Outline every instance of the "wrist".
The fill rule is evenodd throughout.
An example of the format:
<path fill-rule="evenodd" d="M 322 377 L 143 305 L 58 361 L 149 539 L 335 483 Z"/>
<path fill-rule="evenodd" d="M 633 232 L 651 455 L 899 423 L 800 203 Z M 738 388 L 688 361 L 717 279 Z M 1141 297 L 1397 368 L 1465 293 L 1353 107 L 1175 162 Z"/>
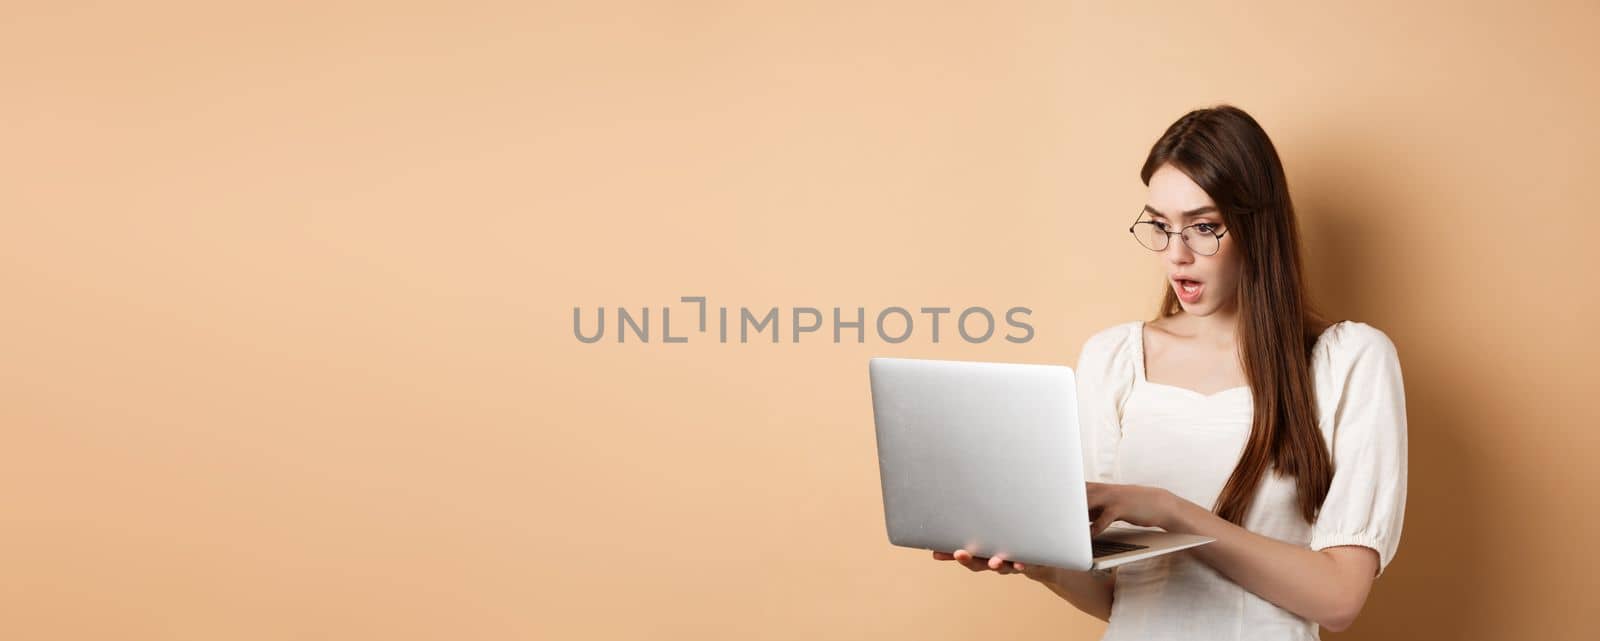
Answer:
<path fill-rule="evenodd" d="M 1163 516 L 1162 522 L 1158 524 L 1162 529 L 1171 532 L 1180 532 L 1184 531 L 1185 512 L 1190 503 L 1168 490 L 1163 489 L 1163 500 L 1166 507 L 1162 510 Z"/>

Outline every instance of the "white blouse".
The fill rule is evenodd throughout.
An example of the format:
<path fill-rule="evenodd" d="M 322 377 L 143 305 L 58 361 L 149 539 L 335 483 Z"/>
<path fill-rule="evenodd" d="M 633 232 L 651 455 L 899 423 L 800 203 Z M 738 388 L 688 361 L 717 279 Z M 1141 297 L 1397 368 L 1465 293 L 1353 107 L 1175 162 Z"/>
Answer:
<path fill-rule="evenodd" d="M 1312 363 L 1318 423 L 1333 459 L 1334 477 L 1316 522 L 1310 525 L 1299 515 L 1293 478 L 1279 478 L 1269 466 L 1243 525 L 1253 532 L 1314 550 L 1343 545 L 1368 546 L 1379 554 L 1379 576 L 1395 555 L 1402 530 L 1407 481 L 1406 420 L 1403 385 L 1395 347 L 1384 333 L 1364 323 L 1344 321 L 1325 329 L 1314 348 Z M 1251 429 L 1252 396 L 1247 385 L 1208 394 L 1145 380 L 1141 320 L 1111 327 L 1090 337 L 1080 353 L 1077 375 L 1085 475 L 1091 481 L 1158 486 L 1210 510 L 1242 454 Z M 1199 639 L 1216 640 L 1317 640 L 1319 626 L 1249 592 L 1184 551 L 1117 567 L 1112 613 L 1102 641 Z"/>

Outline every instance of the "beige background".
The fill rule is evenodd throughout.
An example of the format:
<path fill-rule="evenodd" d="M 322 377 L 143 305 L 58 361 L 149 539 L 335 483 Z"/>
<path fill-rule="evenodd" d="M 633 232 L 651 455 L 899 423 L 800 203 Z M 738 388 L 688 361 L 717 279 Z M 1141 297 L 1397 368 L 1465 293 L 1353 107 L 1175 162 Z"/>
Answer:
<path fill-rule="evenodd" d="M 885 541 L 864 364 L 871 354 L 1072 364 L 1089 332 L 1154 311 L 1161 268 L 1123 232 L 1145 194 L 1136 172 L 1151 142 L 1185 110 L 1226 100 L 1253 113 L 1277 141 L 1304 221 L 1315 297 L 1331 316 L 1372 322 L 1399 346 L 1411 418 L 1411 487 L 1404 542 L 1348 639 L 1591 639 L 1596 551 L 1548 552 L 1596 537 L 1596 281 L 1600 7 L 1593 2 L 1459 6 L 1367 2 L 1303 8 L 1185 3 L 603 3 L 472 5 L 456 3 L 139 3 L 7 2 L 0 10 L 0 295 L 0 636 L 9 639 L 1095 639 L 1104 626 L 1021 577 L 977 576 Z M 920 331 L 907 343 L 772 343 L 580 344 L 571 333 L 572 307 L 674 307 L 685 332 L 694 294 L 731 307 L 1031 306 L 1034 340 L 972 344 Z"/>

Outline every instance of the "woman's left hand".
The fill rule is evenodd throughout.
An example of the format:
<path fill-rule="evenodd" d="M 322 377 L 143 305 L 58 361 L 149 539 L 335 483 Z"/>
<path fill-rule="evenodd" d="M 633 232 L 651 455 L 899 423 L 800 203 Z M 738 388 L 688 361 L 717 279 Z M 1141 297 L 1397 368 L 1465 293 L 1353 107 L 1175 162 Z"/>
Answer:
<path fill-rule="evenodd" d="M 1177 506 L 1178 497 L 1164 488 L 1149 486 L 1087 482 L 1087 495 L 1089 515 L 1093 522 L 1091 526 L 1091 537 L 1099 535 L 1114 521 L 1123 521 L 1134 525 L 1165 528 Z"/>

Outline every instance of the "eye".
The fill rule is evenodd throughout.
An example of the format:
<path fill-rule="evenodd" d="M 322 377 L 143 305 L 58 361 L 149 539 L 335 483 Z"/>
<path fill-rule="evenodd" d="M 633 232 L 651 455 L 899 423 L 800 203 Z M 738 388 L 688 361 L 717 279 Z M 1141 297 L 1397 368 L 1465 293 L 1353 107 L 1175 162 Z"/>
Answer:
<path fill-rule="evenodd" d="M 1161 231 L 1165 232 L 1169 229 L 1166 223 L 1161 221 L 1149 221 L 1152 226 Z"/>
<path fill-rule="evenodd" d="M 1199 223 L 1193 226 L 1198 230 L 1204 233 L 1213 234 L 1217 231 L 1217 225 L 1212 223 Z"/>

